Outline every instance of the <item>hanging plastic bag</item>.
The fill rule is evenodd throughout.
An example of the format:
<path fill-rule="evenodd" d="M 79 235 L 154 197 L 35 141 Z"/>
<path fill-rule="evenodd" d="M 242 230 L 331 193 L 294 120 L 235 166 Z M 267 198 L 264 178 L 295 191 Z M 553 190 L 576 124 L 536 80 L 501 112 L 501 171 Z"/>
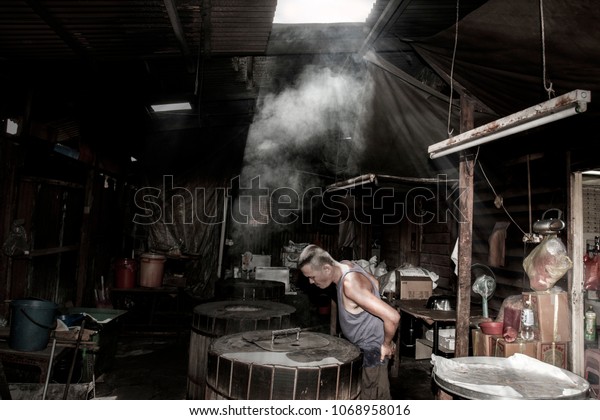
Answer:
<path fill-rule="evenodd" d="M 525 271 L 529 278 L 531 290 L 540 291 L 545 291 L 551 289 L 557 281 L 561 279 L 568 270 L 572 268 L 573 264 L 567 254 L 566 247 L 558 237 L 554 235 L 547 235 L 531 252 L 524 260 L 523 265 Z"/>
<path fill-rule="evenodd" d="M 516 341 L 520 327 L 521 313 L 523 308 L 522 295 L 513 295 L 507 297 L 504 299 L 498 314 L 496 321 L 503 323 L 503 330 L 502 335 L 505 341 L 508 343 Z"/>

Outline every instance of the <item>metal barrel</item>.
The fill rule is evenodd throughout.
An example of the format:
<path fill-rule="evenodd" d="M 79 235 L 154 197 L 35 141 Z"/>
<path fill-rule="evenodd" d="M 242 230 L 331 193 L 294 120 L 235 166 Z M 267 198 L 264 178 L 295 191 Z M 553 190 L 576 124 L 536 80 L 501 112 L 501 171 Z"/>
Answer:
<path fill-rule="evenodd" d="M 277 348 L 279 339 L 269 340 L 268 331 L 257 331 L 248 333 L 239 333 L 218 338 L 210 346 L 208 356 L 206 392 L 206 399 L 215 400 L 256 400 L 350 400 L 357 399 L 360 393 L 360 381 L 362 369 L 362 356 L 358 348 L 346 340 L 330 335 L 313 332 L 301 332 L 298 341 L 293 336 L 281 347 Z M 262 341 L 253 339 L 263 333 L 267 333 Z"/>
<path fill-rule="evenodd" d="M 215 339 L 227 335 L 245 331 L 266 330 L 288 328 L 292 327 L 292 315 L 296 310 L 293 306 L 271 301 L 257 301 L 227 300 L 198 305 L 194 307 L 190 339 L 188 368 L 187 399 L 204 399 L 205 395 L 207 356 L 208 348 Z"/>

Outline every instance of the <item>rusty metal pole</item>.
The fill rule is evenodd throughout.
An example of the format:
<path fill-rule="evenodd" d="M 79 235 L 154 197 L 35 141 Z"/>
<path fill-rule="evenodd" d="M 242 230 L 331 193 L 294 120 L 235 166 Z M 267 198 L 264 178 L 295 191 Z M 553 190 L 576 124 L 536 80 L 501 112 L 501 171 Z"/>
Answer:
<path fill-rule="evenodd" d="M 80 328 L 76 342 L 73 356 L 68 376 L 63 395 L 63 398 L 65 401 L 68 397 L 68 393 L 70 386 L 75 365 L 79 349 L 82 339 L 85 327 L 85 317 L 81 324 Z"/>

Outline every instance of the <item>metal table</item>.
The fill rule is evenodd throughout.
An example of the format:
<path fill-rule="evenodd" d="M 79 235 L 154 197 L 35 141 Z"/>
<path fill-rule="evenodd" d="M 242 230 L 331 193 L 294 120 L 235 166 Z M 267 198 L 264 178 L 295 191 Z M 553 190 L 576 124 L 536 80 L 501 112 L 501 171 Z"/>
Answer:
<path fill-rule="evenodd" d="M 456 311 L 454 310 L 447 311 L 435 310 L 427 308 L 426 307 L 427 300 L 396 300 L 391 303 L 400 313 L 402 315 L 407 315 L 423 321 L 433 328 L 433 341 L 432 354 L 440 354 L 439 349 L 439 330 L 441 326 L 454 325 L 456 322 Z M 398 338 L 397 349 L 401 346 Z"/>
<path fill-rule="evenodd" d="M 438 344 L 439 342 L 439 330 L 440 326 L 455 325 L 456 321 L 456 310 L 441 310 L 426 308 L 427 300 L 418 299 L 416 300 L 396 300 L 392 301 L 392 305 L 402 314 L 406 314 L 422 321 L 433 328 L 433 354 L 439 354 Z M 477 325 L 481 319 L 481 308 L 471 308 L 471 314 L 470 321 L 471 325 Z"/>

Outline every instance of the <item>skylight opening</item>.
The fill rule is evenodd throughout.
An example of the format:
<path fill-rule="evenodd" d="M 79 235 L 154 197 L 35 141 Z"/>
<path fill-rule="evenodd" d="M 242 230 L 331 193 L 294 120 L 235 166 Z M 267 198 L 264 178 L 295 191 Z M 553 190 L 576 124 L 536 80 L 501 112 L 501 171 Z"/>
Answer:
<path fill-rule="evenodd" d="M 291 24 L 314 23 L 340 23 L 365 22 L 374 4 L 374 0 L 278 0 L 277 6 L 274 18 L 274 23 Z"/>

